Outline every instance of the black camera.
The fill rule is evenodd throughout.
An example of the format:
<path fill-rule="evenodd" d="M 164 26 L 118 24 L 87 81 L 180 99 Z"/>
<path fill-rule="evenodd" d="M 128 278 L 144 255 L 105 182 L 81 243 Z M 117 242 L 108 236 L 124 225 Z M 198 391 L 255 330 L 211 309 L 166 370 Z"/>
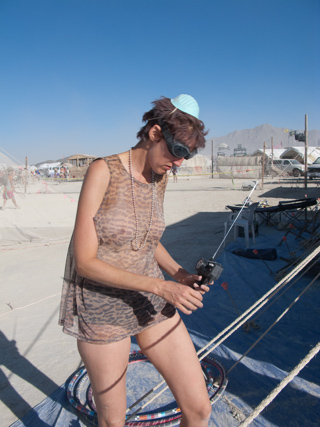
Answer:
<path fill-rule="evenodd" d="M 223 268 L 221 264 L 211 260 L 208 261 L 204 259 L 200 259 L 197 263 L 195 267 L 198 274 L 202 276 L 202 278 L 200 282 L 199 281 L 199 285 L 206 284 L 207 284 L 218 279 L 220 276 L 223 270 Z"/>

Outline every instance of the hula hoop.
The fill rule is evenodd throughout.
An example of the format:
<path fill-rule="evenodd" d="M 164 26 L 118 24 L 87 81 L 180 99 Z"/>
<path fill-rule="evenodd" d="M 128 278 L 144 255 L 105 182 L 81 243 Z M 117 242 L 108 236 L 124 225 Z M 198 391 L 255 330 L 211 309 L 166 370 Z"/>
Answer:
<path fill-rule="evenodd" d="M 70 403 L 91 425 L 98 426 L 98 420 L 91 387 L 88 375 L 84 366 L 74 372 L 67 386 L 67 397 Z M 210 356 L 206 356 L 201 362 L 202 368 L 206 382 L 208 392 L 211 405 L 218 400 L 223 393 L 226 387 L 228 381 L 226 372 L 223 366 L 216 360 Z M 151 426 L 162 426 L 169 427 L 179 425 L 179 420 L 182 416 L 180 408 L 174 407 L 175 408 L 164 410 L 156 410 L 152 413 L 137 413 L 132 420 L 126 422 L 124 426 L 129 426 L 133 427 L 142 426 L 146 427 Z M 131 352 L 129 358 L 129 364 L 148 361 L 144 354 L 140 352 Z"/>

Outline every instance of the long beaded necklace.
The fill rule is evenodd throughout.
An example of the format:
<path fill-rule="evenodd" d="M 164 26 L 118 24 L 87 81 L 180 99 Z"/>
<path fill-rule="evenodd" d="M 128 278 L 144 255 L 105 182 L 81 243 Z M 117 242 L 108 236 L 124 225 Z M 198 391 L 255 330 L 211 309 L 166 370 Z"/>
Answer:
<path fill-rule="evenodd" d="M 132 170 L 132 154 L 130 148 L 129 153 L 129 170 L 131 178 L 131 187 L 133 207 L 136 227 L 135 232 L 135 238 L 131 241 L 132 250 L 137 251 L 143 249 L 150 233 L 153 219 L 154 208 L 155 192 L 155 183 L 154 172 L 152 169 L 152 198 L 151 211 L 148 229 L 143 240 L 138 245 L 138 220 L 136 211 L 136 207 L 134 189 L 134 180 Z"/>

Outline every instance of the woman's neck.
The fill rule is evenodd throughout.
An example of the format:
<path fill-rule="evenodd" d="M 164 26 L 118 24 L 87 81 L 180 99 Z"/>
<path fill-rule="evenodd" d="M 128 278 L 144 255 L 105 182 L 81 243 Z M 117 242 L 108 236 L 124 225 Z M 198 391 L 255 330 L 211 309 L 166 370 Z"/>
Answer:
<path fill-rule="evenodd" d="M 132 174 L 135 179 L 143 183 L 152 183 L 152 170 L 148 162 L 148 147 L 146 147 L 144 143 L 140 142 L 133 148 L 131 150 Z M 123 165 L 129 174 L 130 173 L 129 166 L 129 150 L 118 155 Z"/>
<path fill-rule="evenodd" d="M 147 183 L 151 183 L 152 179 L 152 170 L 148 161 L 148 147 L 138 146 L 142 143 L 139 143 L 136 147 L 131 150 L 132 167 L 132 171 L 134 178 L 141 182 Z"/>

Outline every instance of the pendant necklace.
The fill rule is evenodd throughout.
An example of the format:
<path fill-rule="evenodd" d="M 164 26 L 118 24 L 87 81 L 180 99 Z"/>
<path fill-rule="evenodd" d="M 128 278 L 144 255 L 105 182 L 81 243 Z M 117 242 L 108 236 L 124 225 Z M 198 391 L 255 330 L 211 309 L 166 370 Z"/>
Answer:
<path fill-rule="evenodd" d="M 154 209 L 155 191 L 155 181 L 154 172 L 152 169 L 152 197 L 151 210 L 148 230 L 147 231 L 143 240 L 138 245 L 138 236 L 139 232 L 138 227 L 138 220 L 136 210 L 136 206 L 134 188 L 134 181 L 132 169 L 132 153 L 130 148 L 129 153 L 129 171 L 131 178 L 131 188 L 133 207 L 135 222 L 135 238 L 131 242 L 132 250 L 137 251 L 143 249 L 149 236 L 151 229 L 153 218 Z"/>

